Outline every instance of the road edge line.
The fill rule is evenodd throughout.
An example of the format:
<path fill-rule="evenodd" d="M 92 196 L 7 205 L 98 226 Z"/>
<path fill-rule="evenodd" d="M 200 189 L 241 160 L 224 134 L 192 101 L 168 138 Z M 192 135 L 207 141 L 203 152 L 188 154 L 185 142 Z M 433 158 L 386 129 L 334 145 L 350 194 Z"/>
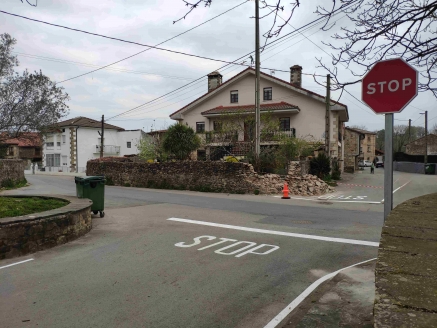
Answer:
<path fill-rule="evenodd" d="M 336 276 L 340 272 L 353 267 L 372 261 L 378 258 L 373 258 L 368 260 L 354 264 L 350 266 L 343 268 L 331 273 L 324 276 L 320 278 L 314 282 L 308 287 L 295 299 L 274 318 L 266 325 L 265 324 L 264 328 L 275 328 L 299 305 L 320 285 L 324 282 Z"/>

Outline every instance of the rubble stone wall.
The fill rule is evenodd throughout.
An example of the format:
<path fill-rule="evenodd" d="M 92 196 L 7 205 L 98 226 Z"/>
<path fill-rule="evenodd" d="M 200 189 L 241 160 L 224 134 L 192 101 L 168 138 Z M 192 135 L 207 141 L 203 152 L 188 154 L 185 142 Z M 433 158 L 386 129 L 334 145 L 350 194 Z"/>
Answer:
<path fill-rule="evenodd" d="M 22 160 L 16 159 L 0 159 L 0 187 L 1 187 L 7 184 L 16 184 L 22 182 L 25 178 L 24 173 L 26 162 Z"/>
<path fill-rule="evenodd" d="M 0 260 L 7 259 L 32 253 L 59 245 L 74 240 L 90 231 L 92 227 L 91 212 L 91 208 L 92 202 L 87 199 L 79 199 L 75 197 L 60 196 L 56 196 L 56 198 L 64 199 L 70 202 L 67 206 L 44 212 L 19 217 L 5 218 L 0 218 Z M 1 196 L 4 197 L 36 197 L 34 196 L 18 196 Z M 40 197 L 48 197 L 46 196 L 37 196 Z"/>
<path fill-rule="evenodd" d="M 323 181 L 314 176 L 307 174 L 303 174 L 299 162 L 292 162 L 289 173 L 285 178 L 275 174 L 260 175 L 255 172 L 252 165 L 245 163 L 235 163 L 208 161 L 188 161 L 157 163 L 135 163 L 126 158 L 104 158 L 87 161 L 87 175 L 104 175 L 108 184 L 123 186 L 185 190 L 233 193 L 245 194 L 245 193 L 276 194 L 281 193 L 286 180 L 289 184 L 290 193 L 297 195 L 319 195 L 330 191 L 330 187 Z"/>

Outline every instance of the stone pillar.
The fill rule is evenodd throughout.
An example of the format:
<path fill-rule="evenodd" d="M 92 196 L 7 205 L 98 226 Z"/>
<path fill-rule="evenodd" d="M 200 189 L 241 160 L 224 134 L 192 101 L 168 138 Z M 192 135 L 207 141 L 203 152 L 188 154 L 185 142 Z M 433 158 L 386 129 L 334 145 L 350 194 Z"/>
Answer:
<path fill-rule="evenodd" d="M 77 164 L 76 160 L 76 151 L 77 147 L 76 140 L 76 130 L 73 126 L 69 128 L 70 132 L 70 172 L 76 172 L 76 168 Z"/>

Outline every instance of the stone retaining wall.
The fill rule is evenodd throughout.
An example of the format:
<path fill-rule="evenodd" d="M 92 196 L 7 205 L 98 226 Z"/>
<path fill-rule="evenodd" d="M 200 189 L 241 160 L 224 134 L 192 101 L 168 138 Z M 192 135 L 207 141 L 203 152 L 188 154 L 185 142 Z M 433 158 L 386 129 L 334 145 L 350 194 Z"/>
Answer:
<path fill-rule="evenodd" d="M 290 166 L 290 174 L 284 178 L 275 174 L 260 175 L 255 172 L 252 165 L 244 163 L 235 163 L 208 161 L 192 161 L 156 163 L 134 163 L 125 158 L 105 158 L 87 161 L 87 175 L 104 175 L 108 184 L 124 186 L 202 191 L 233 193 L 253 193 L 258 190 L 260 194 L 277 194 L 281 192 L 285 181 L 289 181 L 291 194 L 304 195 L 319 195 L 325 193 L 331 189 L 325 182 L 312 175 L 301 175 L 302 171 L 298 163 Z"/>
<path fill-rule="evenodd" d="M 382 230 L 381 242 L 379 248 L 375 274 L 376 295 L 374 309 L 374 320 L 376 328 L 389 327 L 407 327 L 424 328 L 437 327 L 437 193 L 409 200 L 397 206 L 389 215 Z"/>
<path fill-rule="evenodd" d="M 24 173 L 26 162 L 22 160 L 12 159 L 0 159 L 0 187 L 5 186 L 11 183 L 16 184 L 22 182 L 25 178 Z"/>
<path fill-rule="evenodd" d="M 1 196 L 4 197 L 32 197 L 57 198 L 63 199 L 71 202 L 63 207 L 48 211 L 19 217 L 4 218 L 0 218 L 0 260 L 28 254 L 56 246 L 74 240 L 90 231 L 92 227 L 91 212 L 91 208 L 92 202 L 87 199 L 79 199 L 75 197 L 61 196 L 48 197 L 35 195 L 33 196 L 22 196 Z"/>

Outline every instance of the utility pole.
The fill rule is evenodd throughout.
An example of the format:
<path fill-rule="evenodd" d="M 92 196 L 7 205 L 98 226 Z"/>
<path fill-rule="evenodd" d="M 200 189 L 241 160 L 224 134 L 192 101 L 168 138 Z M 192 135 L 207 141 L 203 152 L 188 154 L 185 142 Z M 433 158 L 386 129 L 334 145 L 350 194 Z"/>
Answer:
<path fill-rule="evenodd" d="M 104 115 L 102 115 L 101 128 L 101 132 L 99 133 L 101 137 L 100 150 L 100 158 L 103 158 L 104 141 Z"/>
<path fill-rule="evenodd" d="M 256 114 L 255 121 L 255 155 L 258 160 L 260 153 L 260 94 L 260 56 L 259 25 L 259 0 L 255 0 L 255 18 L 256 28 L 255 35 L 256 33 L 255 40 L 255 68 L 256 72 L 255 91 L 255 116 Z"/>
<path fill-rule="evenodd" d="M 411 141 L 411 121 L 413 120 L 409 119 L 409 123 L 408 134 L 408 143 L 412 142 Z"/>
<path fill-rule="evenodd" d="M 426 166 L 428 159 L 427 148 L 428 142 L 427 144 L 428 127 L 428 111 L 425 111 L 425 151 L 424 162 L 425 166 Z"/>
<path fill-rule="evenodd" d="M 330 154 L 330 74 L 328 74 L 327 77 L 326 98 L 326 104 L 325 125 L 325 145 L 326 153 L 329 158 Z"/>

